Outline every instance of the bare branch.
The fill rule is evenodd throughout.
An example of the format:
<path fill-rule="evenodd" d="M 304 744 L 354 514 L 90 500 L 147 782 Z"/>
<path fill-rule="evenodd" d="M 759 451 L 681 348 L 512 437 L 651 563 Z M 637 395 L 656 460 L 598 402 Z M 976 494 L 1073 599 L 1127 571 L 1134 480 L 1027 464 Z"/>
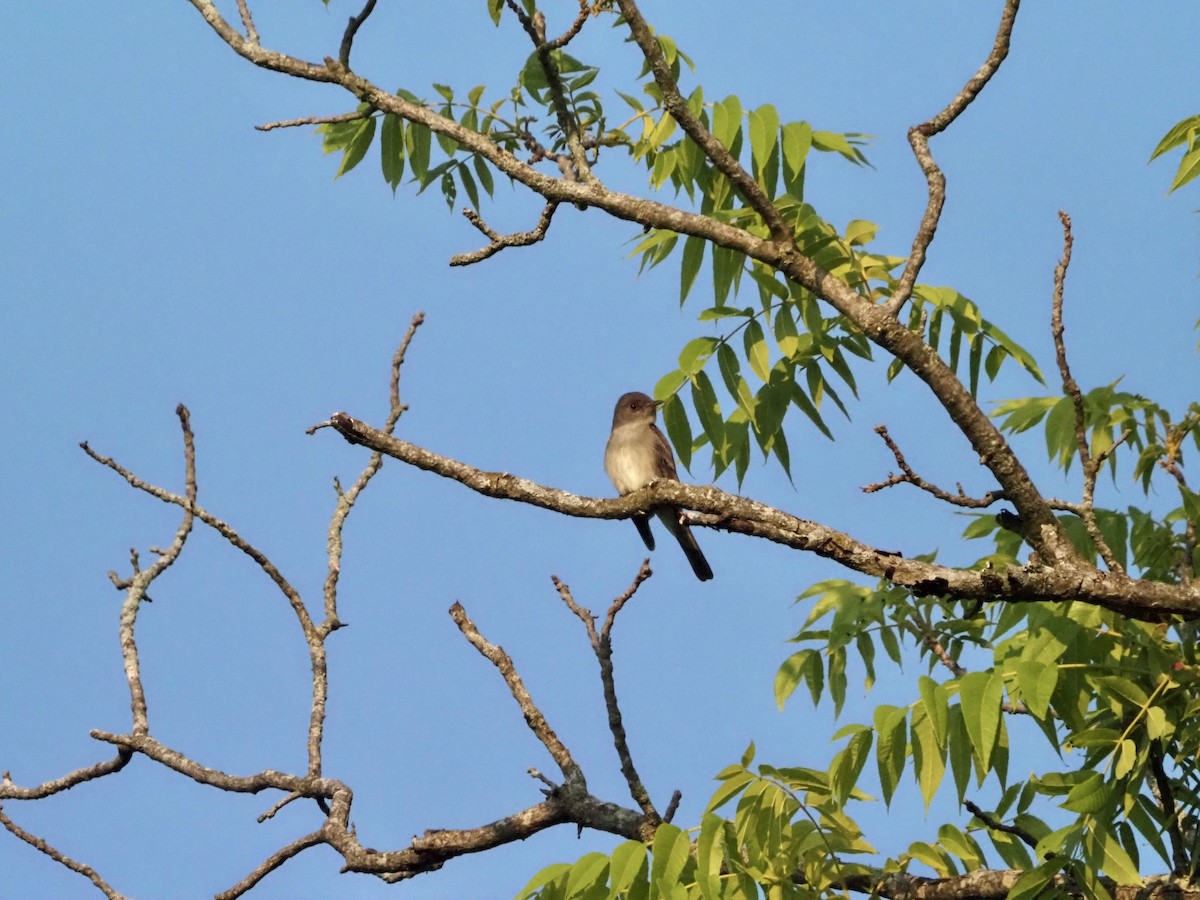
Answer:
<path fill-rule="evenodd" d="M 246 1 L 247 0 L 237 0 L 238 7 L 240 16 L 247 33 L 247 38 L 251 43 L 256 45 L 260 44 L 260 39 L 252 18 L 251 12 Z"/>
<path fill-rule="evenodd" d="M 120 749 L 114 758 L 75 770 L 60 777 L 29 788 L 23 788 L 13 783 L 8 772 L 4 772 L 0 782 L 0 801 L 11 799 L 22 800 L 33 800 L 45 798 L 72 788 L 79 784 L 112 774 L 123 769 L 132 757 L 132 750 Z"/>
<path fill-rule="evenodd" d="M 558 50 L 566 46 L 580 31 L 591 14 L 591 10 L 586 0 L 580 0 L 580 12 L 565 33 L 547 43 L 547 49 Z"/>
<path fill-rule="evenodd" d="M 469 642 L 497 668 L 522 711 L 527 724 L 555 761 L 568 785 L 583 784 L 582 772 L 566 747 L 552 730 L 525 687 L 510 658 L 501 647 L 491 644 L 480 633 L 460 603 L 456 602 L 450 609 L 450 615 Z"/>
<path fill-rule="evenodd" d="M 461 210 L 465 218 L 491 240 L 488 245 L 472 252 L 456 254 L 451 257 L 449 262 L 450 266 L 464 266 L 479 262 L 489 258 L 506 247 L 526 246 L 539 242 L 544 238 L 558 204 L 550 201 L 543 209 L 537 224 L 533 230 L 506 235 L 502 235 L 489 227 L 476 212 L 468 208 Z"/>
<path fill-rule="evenodd" d="M 1092 459 L 1087 438 L 1085 406 L 1081 390 L 1071 373 L 1067 359 L 1064 337 L 1063 308 L 1065 278 L 1070 264 L 1073 245 L 1070 215 L 1060 210 L 1059 216 L 1064 232 L 1063 254 L 1055 269 L 1051 327 L 1057 362 L 1065 394 L 1071 399 L 1074 409 L 1073 423 L 1084 480 L 1082 499 L 1078 513 L 1089 535 L 1109 570 L 1119 573 L 1124 571 L 1100 530 L 1094 512 L 1094 493 L 1096 481 L 1103 462 L 1131 433 L 1127 431 L 1120 441 L 1114 444 L 1102 459 Z"/>
<path fill-rule="evenodd" d="M 609 725 L 623 774 L 633 799 L 646 816 L 648 822 L 656 826 L 662 820 L 657 812 L 633 762 L 616 693 L 612 659 L 611 631 L 616 616 L 645 580 L 651 576 L 650 559 L 645 559 L 629 588 L 613 602 L 608 611 L 602 630 L 598 633 L 595 627 L 595 617 L 575 601 L 568 586 L 553 575 L 552 581 L 565 604 L 584 623 L 591 645 L 599 663 Z"/>
<path fill-rule="evenodd" d="M 942 111 L 928 121 L 912 127 L 908 133 L 909 142 L 928 183 L 928 202 L 903 273 L 891 297 L 882 306 L 890 316 L 896 316 L 910 297 L 939 223 L 945 201 L 946 179 L 930 152 L 928 141 L 930 137 L 943 131 L 965 111 L 991 79 L 1007 56 L 1020 0 L 1007 0 L 992 49 L 987 59 L 976 73 Z"/>
<path fill-rule="evenodd" d="M 302 837 L 284 847 L 266 859 L 253 871 L 231 888 L 215 895 L 215 900 L 232 900 L 243 895 L 261 881 L 264 877 L 307 848 L 327 843 L 323 830 L 318 830 Z"/>
<path fill-rule="evenodd" d="M 377 0 L 368 0 L 358 16 L 349 19 L 339 50 L 339 61 L 343 67 L 349 69 L 350 63 L 350 56 L 354 39 L 359 29 L 374 10 Z"/>
<path fill-rule="evenodd" d="M 110 900 L 127 900 L 124 895 L 114 889 L 92 868 L 74 860 L 59 851 L 45 841 L 23 830 L 0 808 L 0 824 L 15 836 L 69 869 L 87 878 Z"/>
<path fill-rule="evenodd" d="M 870 546 L 825 525 L 798 518 L 774 507 L 720 490 L 714 486 L 699 486 L 664 480 L 618 499 L 590 498 L 555 489 L 503 472 L 487 472 L 403 441 L 339 412 L 330 417 L 334 428 L 349 441 L 382 452 L 412 466 L 452 479 L 483 495 L 525 503 L 580 518 L 619 519 L 646 512 L 657 504 L 679 506 L 705 514 L 696 524 L 760 538 L 830 558 L 855 571 L 886 580 L 919 596 L 938 595 L 961 599 L 1004 600 L 1022 602 L 1074 600 L 1104 607 L 1138 619 L 1158 620 L 1164 613 L 1176 613 L 1188 618 L 1200 618 L 1200 590 L 1190 586 L 1140 580 L 1113 573 L 1102 573 L 1082 563 L 1061 562 L 1057 565 L 1034 564 L 980 569 L 961 569 L 924 562 Z"/>
<path fill-rule="evenodd" d="M 366 109 L 342 114 L 326 116 L 314 116 L 271 122 L 255 126 L 255 129 L 264 132 L 280 128 L 286 128 L 310 125 L 344 123 L 368 118 L 373 115 L 376 111 L 372 109 Z"/>
<path fill-rule="evenodd" d="M 864 486 L 862 490 L 866 493 L 873 493 L 901 483 L 909 483 L 931 494 L 941 500 L 957 506 L 969 508 L 985 508 L 1006 497 L 1003 491 L 990 491 L 980 498 L 974 498 L 967 496 L 958 484 L 958 494 L 952 494 L 924 480 L 912 470 L 899 448 L 891 438 L 885 425 L 879 425 L 874 430 L 879 434 L 893 454 L 902 475 L 890 474 L 886 480 Z"/>

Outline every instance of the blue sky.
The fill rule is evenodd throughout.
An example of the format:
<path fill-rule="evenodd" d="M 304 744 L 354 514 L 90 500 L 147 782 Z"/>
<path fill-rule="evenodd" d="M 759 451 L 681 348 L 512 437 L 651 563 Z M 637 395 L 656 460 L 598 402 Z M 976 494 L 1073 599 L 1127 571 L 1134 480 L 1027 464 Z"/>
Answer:
<path fill-rule="evenodd" d="M 311 602 L 319 598 L 334 474 L 351 481 L 367 457 L 328 430 L 306 438 L 303 430 L 338 409 L 381 422 L 391 354 L 415 310 L 428 313 L 404 368 L 401 436 L 440 453 L 588 495 L 611 494 L 600 460 L 616 396 L 651 389 L 686 341 L 703 333 L 704 282 L 681 311 L 673 264 L 642 275 L 626 256 L 636 228 L 564 207 L 545 242 L 463 270 L 446 267 L 450 255 L 479 246 L 479 235 L 435 195 L 386 189 L 374 155 L 342 180 L 309 128 L 261 134 L 253 124 L 352 108 L 336 90 L 263 72 L 233 56 L 184 0 L 152 4 L 10 4 L 3 36 L 1 171 L 7 173 L 0 260 L 8 284 L 0 307 L 2 452 L 4 665 L 0 683 L 0 770 L 29 786 L 108 755 L 87 733 L 129 727 L 116 627 L 120 597 L 104 573 L 128 571 L 128 549 L 167 544 L 178 517 L 83 456 L 81 439 L 159 485 L 183 487 L 176 403 L 188 404 L 197 436 L 200 501 L 268 554 Z M 604 721 L 595 663 L 581 628 L 556 597 L 548 576 L 559 575 L 597 612 L 629 584 L 644 554 L 632 524 L 569 519 L 495 500 L 389 462 L 350 518 L 342 583 L 343 630 L 331 638 L 326 770 L 355 788 L 354 820 L 364 845 L 397 848 L 426 828 L 478 826 L 541 799 L 525 769 L 553 770 L 493 670 L 461 638 L 445 611 L 460 600 L 486 636 L 508 650 L 552 725 L 583 764 L 594 794 L 627 803 Z M 957 287 L 1050 369 L 1050 277 L 1062 245 L 1057 209 L 1073 214 L 1076 242 L 1067 298 L 1067 335 L 1075 374 L 1085 389 L 1114 380 L 1178 409 L 1194 396 L 1197 244 L 1194 190 L 1166 198 L 1175 160 L 1145 163 L 1159 136 L 1197 108 L 1199 8 L 1183 2 L 1127 6 L 1058 1 L 1022 11 L 1008 62 L 977 104 L 932 147 L 949 180 L 949 202 L 922 280 Z M 706 4 L 656 3 L 646 15 L 694 58 L 709 99 L 732 93 L 823 129 L 872 133 L 868 169 L 825 157 L 810 162 L 808 199 L 832 222 L 877 221 L 879 249 L 904 254 L 924 205 L 924 184 L 903 134 L 944 105 L 987 55 L 999 3 L 746 4 L 734 17 Z M 729 534 L 699 533 L 717 578 L 701 586 L 670 546 L 615 629 L 617 678 L 636 759 L 656 800 L 684 791 L 679 822 L 695 821 L 712 788 L 711 776 L 755 739 L 762 762 L 824 766 L 833 752 L 831 714 L 798 698 L 778 713 L 770 683 L 805 612 L 791 602 L 811 582 L 844 574 L 826 562 Z M 308 692 L 307 656 L 289 609 L 260 571 L 201 529 L 141 614 L 139 637 L 153 733 L 205 764 L 235 773 L 302 768 Z M 227 889 L 269 853 L 319 825 L 317 811 L 296 803 L 262 826 L 253 821 L 276 798 L 221 795 L 138 759 L 122 773 L 43 802 L 5 804 L 12 818 L 136 897 L 191 897 Z M 909 377 L 885 384 L 882 366 L 859 368 L 862 398 L 829 442 L 798 418 L 790 425 L 795 487 L 772 465 L 751 465 L 744 493 L 890 548 L 964 563 L 978 553 L 957 540 L 966 520 L 914 491 L 859 492 L 893 465 L 871 428 L 883 421 L 924 475 L 981 492 L 989 487 L 964 440 Z M 480 0 L 439 4 L 381 4 L 356 45 L 356 67 L 379 83 L 429 95 L 432 81 L 507 90 L 529 50 L 512 20 L 493 30 Z M 333 852 L 312 849 L 258 886 L 254 897 L 511 897 L 539 867 L 613 842 L 565 828 L 391 888 L 364 876 L 341 876 Z M 311 2 L 256 10 L 264 44 L 310 58 L 334 55 L 350 5 Z M 6 834 L 0 834 L 5 897 L 87 896 L 90 885 Z M 590 23 L 574 50 L 628 90 L 639 64 L 604 20 Z M 871 836 L 885 853 L 937 831 L 910 790 Z M 844 721 L 867 721 L 875 702 L 906 702 L 923 667 L 914 663 L 868 695 L 854 680 Z M 484 216 L 500 231 L 530 228 L 540 204 L 502 184 Z M 1047 494 L 1078 495 L 1045 467 L 1040 437 L 1020 441 Z M 612 186 L 644 192 L 646 177 L 613 157 L 598 173 Z M 988 402 L 1042 390 L 1016 371 L 980 392 Z M 1147 503 L 1129 484 L 1102 485 L 1102 504 Z M 551 31 L 571 13 L 547 6 Z"/>

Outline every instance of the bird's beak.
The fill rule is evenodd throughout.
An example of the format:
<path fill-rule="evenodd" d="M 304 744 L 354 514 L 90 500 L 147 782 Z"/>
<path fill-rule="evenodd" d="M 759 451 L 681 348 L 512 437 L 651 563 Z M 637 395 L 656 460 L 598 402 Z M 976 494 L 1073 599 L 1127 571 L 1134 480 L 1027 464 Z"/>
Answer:
<path fill-rule="evenodd" d="M 664 405 L 666 401 L 662 400 L 653 400 L 653 404 L 656 410 L 661 408 Z"/>

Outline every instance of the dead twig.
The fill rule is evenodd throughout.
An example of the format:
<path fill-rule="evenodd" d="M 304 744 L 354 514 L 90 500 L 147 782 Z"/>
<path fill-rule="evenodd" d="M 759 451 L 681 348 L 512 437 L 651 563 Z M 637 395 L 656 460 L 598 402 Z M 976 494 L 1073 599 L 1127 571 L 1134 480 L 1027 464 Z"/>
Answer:
<path fill-rule="evenodd" d="M 942 111 L 927 121 L 909 129 L 908 138 L 917 161 L 926 178 L 928 187 L 928 201 L 903 273 L 891 296 L 883 305 L 885 311 L 894 318 L 910 298 L 939 223 L 945 201 L 946 179 L 929 150 L 929 138 L 945 130 L 967 109 L 995 74 L 1008 55 L 1012 33 L 1021 0 L 1006 0 L 992 50 L 982 66 Z"/>
<path fill-rule="evenodd" d="M 968 497 L 963 490 L 961 484 L 957 485 L 957 494 L 952 494 L 923 479 L 912 470 L 901 451 L 890 436 L 886 425 L 879 425 L 874 429 L 881 437 L 892 452 L 902 475 L 889 474 L 888 478 L 883 481 L 863 486 L 862 491 L 866 493 L 873 493 L 898 484 L 909 483 L 931 494 L 939 499 L 957 506 L 968 508 L 985 508 L 1007 496 L 1000 490 L 990 491 L 980 498 Z"/>
<path fill-rule="evenodd" d="M 533 230 L 506 235 L 500 234 L 489 227 L 476 212 L 468 208 L 461 210 L 465 218 L 488 238 L 490 242 L 487 246 L 471 252 L 456 254 L 451 257 L 449 262 L 450 266 L 465 266 L 485 260 L 507 247 L 527 246 L 543 240 L 558 205 L 555 201 L 545 204 L 537 224 Z"/>

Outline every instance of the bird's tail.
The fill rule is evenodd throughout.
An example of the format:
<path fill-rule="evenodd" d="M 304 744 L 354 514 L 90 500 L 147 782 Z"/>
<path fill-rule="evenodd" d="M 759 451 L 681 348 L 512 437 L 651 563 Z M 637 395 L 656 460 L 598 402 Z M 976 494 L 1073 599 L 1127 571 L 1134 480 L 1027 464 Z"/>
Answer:
<path fill-rule="evenodd" d="M 681 519 L 681 512 L 677 510 L 664 510 L 661 514 L 661 519 L 676 538 L 687 558 L 697 578 L 701 581 L 712 580 L 713 572 L 698 544 L 688 524 Z"/>

